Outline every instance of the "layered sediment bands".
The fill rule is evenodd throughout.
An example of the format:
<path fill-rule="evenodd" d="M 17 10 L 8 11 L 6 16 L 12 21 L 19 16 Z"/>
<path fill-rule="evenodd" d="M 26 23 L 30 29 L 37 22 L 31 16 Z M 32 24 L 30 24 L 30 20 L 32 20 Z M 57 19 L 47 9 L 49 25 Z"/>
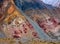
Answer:
<path fill-rule="evenodd" d="M 35 9 L 37 10 L 30 9 L 25 11 L 25 14 L 38 24 L 44 31 L 46 33 L 53 39 L 59 39 L 59 32 L 58 32 L 60 28 L 59 29 L 60 25 L 60 11 L 59 13 L 60 9 L 59 11 L 58 8 L 50 9 L 52 10 L 45 8 L 47 9 Z"/>
<path fill-rule="evenodd" d="M 25 15 L 29 17 L 31 18 L 29 19 L 31 19 L 37 23 L 40 28 L 42 28 L 42 29 L 44 32 L 45 33 L 48 35 L 50 36 L 48 37 L 51 37 L 53 39 L 59 39 L 60 35 L 60 31 L 59 33 L 60 29 L 60 8 L 54 7 L 50 5 L 47 5 L 42 2 L 39 3 L 35 1 L 30 2 L 32 1 L 26 1 L 24 0 L 20 1 L 22 0 L 18 1 L 20 0 L 15 0 L 15 1 L 13 4 L 9 1 L 8 0 L 4 0 L 4 2 L 3 0 L 1 4 L 0 2 L 0 21 L 2 21 L 3 19 L 2 28 L 3 31 L 7 37 L 8 38 L 25 38 L 23 39 L 28 38 L 26 39 L 33 38 L 39 38 L 38 34 L 35 30 L 34 28 L 26 18 L 27 17 L 23 16 L 19 10 L 17 10 L 17 6 L 24 14 Z M 36 31 L 38 29 L 37 27 Z M 15 3 L 15 6 L 14 4 Z"/>
<path fill-rule="evenodd" d="M 60 28 L 60 8 L 55 7 L 51 5 L 46 4 L 40 1 L 39 2 L 35 0 L 33 2 L 36 2 L 34 3 L 31 2 L 33 1 L 29 2 L 29 3 L 27 2 L 29 1 L 23 1 L 23 2 L 22 6 L 20 2 L 18 6 L 18 3 L 15 3 L 18 8 L 22 10 L 25 14 L 25 15 L 29 17 L 34 21 L 41 27 L 39 28 L 42 28 L 47 35 L 48 35 L 53 39 L 59 39 L 59 35 L 60 36 L 58 31 L 60 30 L 59 26 Z M 28 3 L 28 6 L 29 4 L 28 8 L 26 3 Z M 30 6 L 33 5 L 35 6 Z M 20 6 L 19 7 L 19 5 L 20 5 Z M 22 8 L 21 9 L 21 7 L 22 7 Z"/>
<path fill-rule="evenodd" d="M 16 8 L 13 4 L 10 4 L 9 8 L 8 6 L 8 10 L 6 10 L 7 14 L 8 15 L 4 18 L 3 23 L 1 26 L 2 26 L 2 30 L 5 34 L 7 37 L 8 38 L 15 38 L 26 39 L 26 40 L 34 38 L 39 38 L 38 33 L 37 33 L 32 25 L 33 24 L 29 24 L 31 23 L 26 19 L 26 17 L 22 15 L 20 11 L 16 9 Z"/>
<path fill-rule="evenodd" d="M 33 7 L 29 7 L 29 9 L 23 10 L 22 10 L 26 15 L 27 16 L 29 17 L 34 21 L 41 27 L 39 28 L 42 28 L 47 35 L 48 35 L 53 39 L 59 39 L 60 34 L 59 36 L 60 31 L 59 33 L 58 31 L 60 30 L 59 26 L 60 28 L 60 11 L 59 13 L 60 9 L 60 8 L 54 7 L 50 5 L 47 5 L 42 2 L 42 3 L 39 4 L 43 6 L 42 7 L 46 7 L 42 9 L 41 8 L 40 6 L 37 6 L 37 7 L 33 9 Z M 36 2 L 36 4 L 37 4 L 37 3 Z M 23 8 L 24 8 L 24 7 L 23 6 Z"/>

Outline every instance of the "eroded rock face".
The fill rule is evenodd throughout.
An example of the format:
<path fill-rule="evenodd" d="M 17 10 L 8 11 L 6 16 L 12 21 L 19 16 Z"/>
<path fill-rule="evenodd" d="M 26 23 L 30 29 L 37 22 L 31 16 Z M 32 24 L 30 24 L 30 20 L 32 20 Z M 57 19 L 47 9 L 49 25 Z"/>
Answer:
<path fill-rule="evenodd" d="M 40 28 L 42 28 L 44 30 L 45 33 L 51 37 L 50 37 L 55 39 L 54 37 L 57 37 L 59 40 L 60 32 L 59 31 L 60 31 L 60 22 L 56 20 L 56 18 L 55 18 L 56 16 L 60 17 L 60 12 L 59 11 L 60 11 L 60 9 L 58 8 L 53 7 L 53 9 L 51 8 L 51 10 L 48 7 L 51 7 L 51 5 L 50 6 L 47 6 L 45 3 L 42 2 L 40 4 L 38 2 L 37 3 L 32 2 L 32 3 L 29 1 L 28 2 L 25 1 L 25 2 L 22 3 L 22 2 L 19 2 L 18 0 L 15 0 L 15 1 L 18 1 L 18 2 L 15 3 L 18 5 L 19 9 L 21 9 L 28 17 L 29 17 L 38 24 L 38 26 L 40 26 Z M 18 11 L 16 11 L 16 8 L 14 8 L 15 6 L 12 5 L 12 6 L 9 6 L 10 2 L 8 0 L 2 0 L 2 1 L 0 1 L 0 2 L 2 2 L 2 3 L 0 3 L 0 22 L 3 18 L 5 19 L 5 22 L 4 22 L 3 27 L 2 27 L 3 29 L 2 30 L 4 30 L 4 32 L 8 32 L 9 34 L 6 34 L 6 35 L 9 35 L 9 37 L 12 37 L 12 38 L 22 38 L 23 37 L 23 38 L 26 37 L 29 38 L 32 37 L 33 39 L 35 37 L 37 38 L 38 37 L 38 33 L 36 33 L 32 25 L 27 20 L 25 21 L 25 20 L 22 20 L 23 22 L 21 22 L 21 19 L 23 19 L 21 18 L 22 16 L 19 17 L 19 16 L 17 16 L 17 15 L 20 15 L 20 14 L 18 14 Z M 6 19 L 4 18 L 8 14 L 10 15 L 6 17 Z M 21 5 L 18 4 L 18 2 L 21 3 Z M 16 17 L 14 17 L 15 14 L 17 16 L 17 18 Z M 43 6 L 46 5 L 47 7 Z M 6 11 L 8 9 L 8 12 Z M 53 15 L 53 16 L 50 16 L 50 15 Z M 32 5 L 34 6 L 32 7 Z M 7 14 L 5 14 L 7 12 Z M 52 33 L 54 34 L 52 35 Z M 29 6 L 26 6 L 29 5 Z M 28 7 L 28 10 L 27 10 Z M 32 4 L 30 5 L 30 4 Z M 44 4 L 42 5 L 42 4 Z M 21 8 L 21 7 L 23 7 Z M 41 8 L 43 8 L 41 9 Z M 12 13 L 14 13 L 12 14 Z M 7 19 L 9 19 L 7 20 Z M 9 22 L 9 21 L 11 21 Z M 32 31 L 30 32 L 30 31 Z M 12 35 L 10 36 L 10 35 Z M 39 4 L 39 5 L 38 5 Z M 37 7 L 38 6 L 38 7 Z M 24 10 L 24 11 L 23 11 Z M 20 12 L 19 12 L 20 13 Z M 17 14 L 16 13 L 17 13 Z M 28 15 L 27 14 L 28 14 Z M 55 16 L 55 17 L 54 16 Z M 13 17 L 14 17 L 14 18 Z M 21 18 L 21 19 L 20 18 Z M 24 18 L 25 19 L 25 18 Z M 4 28 L 3 27 L 4 27 Z M 50 34 L 50 35 L 49 35 Z M 54 35 L 54 36 L 53 36 Z M 52 36 L 52 37 L 51 36 Z"/>
<path fill-rule="evenodd" d="M 24 4 L 22 8 L 26 8 L 24 10 L 21 11 L 24 11 L 24 12 L 28 17 L 30 17 L 33 21 L 35 21 L 36 23 L 38 23 L 39 26 L 40 26 L 40 28 L 42 28 L 47 35 L 49 35 L 49 37 L 51 37 L 52 39 L 56 39 L 56 38 L 59 39 L 59 37 L 60 35 L 59 34 L 60 34 L 60 32 L 58 32 L 60 30 L 59 26 L 60 27 L 60 21 L 59 21 L 59 18 L 60 18 L 60 12 L 59 11 L 60 11 L 60 9 L 51 5 L 49 5 L 42 2 L 41 1 L 39 2 L 36 0 L 34 2 L 36 2 L 36 6 L 38 8 L 28 7 L 28 10 L 26 9 L 27 8 L 27 6 L 26 6 L 27 4 L 24 5 Z M 41 7 L 46 7 L 41 9 Z M 18 8 L 19 6 L 17 5 Z M 21 9 L 20 7 L 19 9 Z M 37 3 L 39 3 L 37 4 Z M 38 5 L 38 4 L 40 4 Z M 41 6 L 41 5 L 43 5 Z M 41 2 L 41 3 L 40 2 Z M 29 5 L 29 4 L 28 4 Z M 33 4 L 32 4 L 33 5 Z"/>
<path fill-rule="evenodd" d="M 1 29 L 5 34 L 7 36 L 7 38 L 21 38 L 21 39 L 25 39 L 25 38 L 27 39 L 30 38 L 31 39 L 31 38 L 38 38 L 39 36 L 38 36 L 38 33 L 35 31 L 34 27 L 30 24 L 30 22 L 25 18 L 25 16 L 22 15 L 21 12 L 20 12 L 15 8 L 15 6 L 12 4 L 10 6 L 7 5 L 8 8 L 8 10 L 4 12 L 7 12 L 8 15 L 4 18 L 3 23 L 1 24 Z M 5 6 L 3 6 L 4 8 Z M 6 2 L 5 2 L 6 3 Z M 6 5 L 6 4 L 5 5 Z M 6 8 L 5 9 L 6 9 Z M 5 14 L 4 14 L 5 15 Z"/>

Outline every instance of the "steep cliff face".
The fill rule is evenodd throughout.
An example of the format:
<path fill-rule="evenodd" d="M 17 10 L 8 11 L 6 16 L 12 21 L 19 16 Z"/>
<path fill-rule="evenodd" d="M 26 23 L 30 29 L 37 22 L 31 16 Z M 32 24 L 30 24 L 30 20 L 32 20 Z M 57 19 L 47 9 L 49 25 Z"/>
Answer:
<path fill-rule="evenodd" d="M 57 33 L 56 31 L 54 32 L 54 29 L 56 29 L 58 31 L 60 30 L 60 21 L 55 21 L 57 17 L 60 20 L 60 8 L 54 6 L 49 4 L 47 4 L 42 1 L 39 0 L 14 0 L 15 5 L 20 9 L 16 12 L 16 9 L 15 6 L 12 3 L 11 6 L 8 6 L 10 3 L 8 1 L 4 1 L 4 2 L 2 1 L 3 3 L 0 4 L 0 20 L 2 18 L 2 19 L 5 18 L 6 14 L 8 14 L 11 15 L 11 17 L 13 17 L 14 15 L 18 15 L 16 14 L 19 11 L 19 13 L 22 11 L 24 13 L 24 15 L 28 16 L 28 18 L 30 17 L 30 19 L 32 19 L 32 21 L 36 21 L 34 23 L 36 22 L 38 27 L 38 26 L 43 29 L 42 30 L 41 31 L 38 31 L 40 34 L 42 30 L 44 30 L 46 32 L 40 35 L 41 37 L 43 34 L 47 33 L 47 35 L 52 33 L 49 33 L 49 30 L 50 32 L 54 33 L 53 35 L 54 35 L 54 36 L 52 36 L 53 38 L 56 39 L 54 38 L 55 35 L 54 34 L 58 35 L 56 34 Z M 8 28 L 8 27 L 11 28 L 14 25 L 14 23 L 16 23 L 16 27 L 18 25 L 19 22 L 22 22 L 18 20 L 18 22 L 15 22 L 15 21 L 17 21 L 17 19 L 18 17 L 15 19 L 15 17 L 14 18 L 11 18 L 12 20 L 10 20 L 11 21 L 13 20 L 13 22 L 12 23 L 10 22 L 7 23 L 10 24 L 11 23 L 12 24 L 11 27 L 10 27 L 10 25 L 5 25 L 5 26 L 9 26 L 7 27 Z M 9 21 L 10 18 L 10 16 L 9 17 L 8 16 L 6 17 L 7 19 L 3 21 Z M 7 8 L 10 8 L 8 9 L 7 13 L 6 13 L 6 10 Z M 29 25 L 30 27 L 29 30 L 32 26 L 31 25 Z M 6 14 L 2 14 L 2 11 L 3 13 L 6 13 Z M 33 35 L 36 36 L 35 34 L 37 33 L 34 34 L 33 32 Z M 23 31 L 26 33 L 26 30 Z M 40 30 L 37 28 L 36 30 Z M 27 24 L 30 24 L 27 22 Z M 33 26 L 33 27 L 36 27 L 36 26 Z M 57 3 L 55 5 L 59 3 Z M 20 12 L 19 10 L 21 10 Z M 13 19 L 15 19 L 14 21 Z M 47 32 L 46 30 L 48 30 Z M 15 35 L 14 37 L 16 37 Z M 60 39 L 57 37 L 58 39 Z M 25 34 L 24 34 L 25 37 Z M 0 1 L 1 2 L 1 0 Z M 19 15 L 21 15 L 19 14 Z M 21 17 L 23 17 L 21 16 Z M 23 21 L 25 21 L 23 20 Z M 45 26 L 43 27 L 43 26 Z M 15 29 L 13 28 L 13 29 Z M 26 29 L 24 28 L 24 29 Z M 60 34 L 60 32 L 59 33 Z M 51 35 L 50 36 L 51 37 Z M 14 8 L 14 9 L 13 8 Z M 15 12 L 14 11 L 15 11 Z M 14 12 L 14 13 L 13 12 Z M 13 13 L 13 14 L 12 13 Z M 12 15 L 11 15 L 12 14 Z M 20 18 L 20 17 L 19 17 Z M 21 18 L 22 19 L 22 18 Z M 25 18 L 24 19 L 25 19 Z M 5 22 L 4 22 L 5 23 Z M 14 23 L 13 23 L 14 22 Z M 32 24 L 32 23 L 31 23 Z M 50 24 L 49 23 L 50 23 Z M 52 23 L 52 24 L 51 23 Z M 23 25 L 24 26 L 24 25 Z M 56 26 L 56 27 L 55 27 Z M 5 27 L 4 27 L 5 28 Z M 18 29 L 18 28 L 17 28 Z M 28 29 L 28 28 L 27 28 Z M 51 30 L 52 29 L 52 30 Z M 12 31 L 12 30 L 11 30 Z M 10 32 L 10 31 L 9 31 Z M 55 32 L 56 32 L 56 33 Z M 12 34 L 12 33 L 11 33 Z M 59 36 L 60 36 L 60 35 Z M 46 37 L 45 38 L 46 38 Z"/>
<path fill-rule="evenodd" d="M 60 35 L 58 35 L 58 33 L 60 34 L 60 32 L 58 32 L 60 28 L 59 27 L 60 27 L 60 21 L 57 21 L 60 20 L 60 12 L 59 11 L 60 11 L 60 8 L 54 6 L 55 6 L 44 3 L 43 1 L 40 1 L 40 0 L 26 1 L 26 0 L 23 0 L 22 4 L 19 2 L 19 0 L 14 0 L 16 6 L 27 16 L 30 17 L 33 21 L 35 21 L 41 29 L 42 28 L 42 30 L 44 30 L 44 32 L 52 38 L 52 39 L 59 39 L 59 37 Z M 19 3 L 17 3 L 18 1 Z M 19 6 L 19 5 L 21 5 Z M 57 19 L 59 19 L 57 20 Z M 55 31 L 56 30 L 56 31 Z M 40 33 L 40 32 L 39 32 Z M 43 34 L 42 34 L 43 35 Z"/>

